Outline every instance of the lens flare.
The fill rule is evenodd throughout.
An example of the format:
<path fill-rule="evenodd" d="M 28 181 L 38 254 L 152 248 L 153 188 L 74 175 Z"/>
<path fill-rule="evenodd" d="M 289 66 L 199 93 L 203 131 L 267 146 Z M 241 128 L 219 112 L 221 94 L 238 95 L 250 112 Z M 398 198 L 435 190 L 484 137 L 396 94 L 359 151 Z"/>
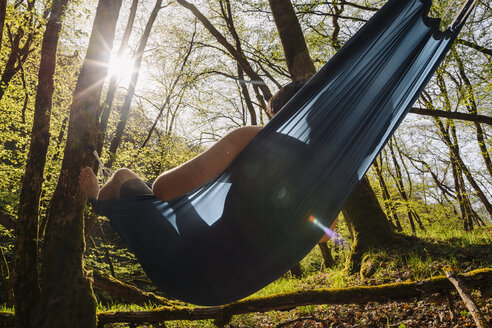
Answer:
<path fill-rule="evenodd" d="M 334 231 L 327 227 L 312 215 L 308 216 L 308 220 L 316 225 L 324 231 L 336 245 L 340 246 L 344 248 L 348 246 L 348 244 L 343 237 L 342 237 Z"/>
<path fill-rule="evenodd" d="M 110 61 L 108 66 L 109 72 L 108 72 L 110 76 L 115 76 L 118 80 L 122 80 L 123 83 L 130 79 L 134 71 L 134 59 L 128 54 L 123 54 L 123 55 L 112 57 Z"/>

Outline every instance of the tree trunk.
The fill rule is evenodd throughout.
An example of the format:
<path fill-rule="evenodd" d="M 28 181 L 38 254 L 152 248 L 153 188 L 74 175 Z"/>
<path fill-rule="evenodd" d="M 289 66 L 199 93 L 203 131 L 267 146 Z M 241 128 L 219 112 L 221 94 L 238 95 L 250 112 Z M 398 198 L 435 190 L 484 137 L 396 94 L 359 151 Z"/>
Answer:
<path fill-rule="evenodd" d="M 226 0 L 224 8 L 224 2 L 220 2 L 220 4 L 222 15 L 226 22 L 229 30 L 235 41 L 235 45 L 237 50 L 241 55 L 245 57 L 244 54 L 239 36 L 235 27 L 231 9 L 230 0 Z M 256 114 L 249 92 L 248 88 L 244 79 L 244 71 L 239 62 L 237 63 L 238 78 L 241 90 L 248 112 L 250 116 L 251 125 L 257 125 L 257 119 Z M 243 115 L 243 123 L 246 124 L 247 120 L 245 119 L 245 115 Z"/>
<path fill-rule="evenodd" d="M 325 267 L 325 268 L 329 268 L 334 266 L 335 265 L 335 261 L 332 256 L 330 247 L 328 246 L 326 242 L 323 242 L 318 244 L 319 247 L 322 255 Z"/>
<path fill-rule="evenodd" d="M 381 156 L 379 156 L 380 160 L 381 160 L 381 164 L 378 163 L 377 157 L 373 164 L 375 169 L 379 184 L 382 191 L 382 195 L 386 210 L 388 218 L 390 222 L 394 221 L 393 228 L 400 232 L 403 230 L 400 223 L 397 213 L 390 195 L 385 181 L 383 176 L 382 169 L 383 162 Z"/>
<path fill-rule="evenodd" d="M 359 271 L 362 258 L 365 252 L 375 246 L 381 245 L 392 237 L 393 231 L 385 215 L 378 202 L 376 195 L 372 189 L 367 178 L 365 176 L 344 206 L 343 213 L 349 227 L 354 232 L 353 239 L 352 251 L 348 259 L 346 268 L 352 272 Z"/>
<path fill-rule="evenodd" d="M 105 100 L 101 107 L 98 111 L 101 115 L 98 131 L 98 137 L 96 149 L 100 155 L 104 144 L 105 136 L 107 125 L 111 111 L 114 98 L 115 97 L 118 85 L 118 80 L 116 76 L 112 76 L 109 83 L 108 88 Z M 128 20 L 122 40 L 118 51 L 117 56 L 122 56 L 128 48 L 128 42 L 132 31 L 135 18 L 137 10 L 139 0 L 133 0 Z"/>
<path fill-rule="evenodd" d="M 311 59 L 301 27 L 290 0 L 269 0 L 270 5 L 275 23 L 282 43 L 286 60 L 287 66 L 293 80 L 300 80 L 312 76 L 316 71 L 313 61 Z"/>
<path fill-rule="evenodd" d="M 401 169 L 399 164 L 396 158 L 393 147 L 392 139 L 391 138 L 388 144 L 392 160 L 395 173 L 393 176 L 396 185 L 401 197 L 407 208 L 407 214 L 409 222 L 411 227 L 412 233 L 414 236 L 416 233 L 416 228 L 414 220 L 414 214 L 412 209 L 409 203 L 409 200 L 405 188 L 402 177 Z"/>
<path fill-rule="evenodd" d="M 17 327 L 33 327 L 35 310 L 38 305 L 40 292 L 38 278 L 38 262 L 37 258 L 38 248 L 37 244 L 38 238 L 38 217 L 39 205 L 43 176 L 50 136 L 50 121 L 54 84 L 53 80 L 56 64 L 56 55 L 60 29 L 62 24 L 61 19 L 63 17 L 68 0 L 54 0 L 52 4 L 51 13 L 44 35 L 42 44 L 40 66 L 38 76 L 38 86 L 36 98 L 30 148 L 22 183 L 22 189 L 20 195 L 14 257 L 14 270 L 15 274 L 14 283 L 16 322 Z"/>
<path fill-rule="evenodd" d="M 477 305 L 473 299 L 470 292 L 461 279 L 457 276 L 456 272 L 452 271 L 445 271 L 446 276 L 449 280 L 455 287 L 463 301 L 470 312 L 478 328 L 486 328 L 490 326 Z"/>
<path fill-rule="evenodd" d="M 91 150 L 97 139 L 97 111 L 104 79 L 107 73 L 105 67 L 109 61 L 118 16 L 122 0 L 100 0 L 97 9 L 87 52 L 76 86 L 71 107 L 67 140 L 60 177 L 50 205 L 43 254 L 43 267 L 41 278 L 41 296 L 38 327 L 92 327 L 96 328 L 96 301 L 92 291 L 91 283 L 84 270 L 82 256 L 85 247 L 83 229 L 83 215 L 85 200 L 77 185 L 78 176 L 82 167 L 91 166 L 94 162 Z"/>
<path fill-rule="evenodd" d="M 488 213 L 492 216 L 492 205 L 485 194 L 482 190 L 479 185 L 473 177 L 470 171 L 463 161 L 460 154 L 460 150 L 459 145 L 454 143 L 451 139 L 450 132 L 445 128 L 443 124 L 439 118 L 434 118 L 435 122 L 439 129 L 441 133 L 441 137 L 444 142 L 449 148 L 452 153 L 457 164 L 473 188 L 479 198 L 482 202 L 486 209 Z M 432 107 L 432 104 L 426 100 L 427 104 Z"/>
<path fill-rule="evenodd" d="M 106 165 L 109 169 L 113 165 L 118 147 L 119 147 L 129 116 L 131 103 L 133 98 L 139 74 L 144 52 L 155 20 L 161 8 L 162 0 L 157 0 L 147 23 L 138 48 L 133 69 L 133 73 L 124 102 L 120 110 L 121 117 L 117 127 L 115 135 L 112 140 L 109 150 L 110 158 Z"/>
<path fill-rule="evenodd" d="M 0 276 L 2 284 L 2 295 L 5 302 L 6 307 L 10 307 L 14 306 L 14 297 L 12 285 L 12 276 L 9 269 L 8 263 L 3 250 L 3 247 L 0 246 Z"/>
<path fill-rule="evenodd" d="M 5 23 L 6 14 L 7 0 L 0 0 L 0 54 L 1 52 L 3 37 L 3 31 Z"/>
<path fill-rule="evenodd" d="M 464 66 L 462 61 L 455 49 L 453 47 L 452 53 L 458 65 L 460 76 L 464 84 L 464 86 L 457 85 L 464 98 L 466 106 L 465 106 L 472 115 L 477 115 L 478 113 L 474 90 L 471 82 L 466 74 Z M 475 121 L 476 135 L 477 141 L 480 152 L 483 158 L 485 164 L 490 176 L 492 177 L 492 161 L 490 155 L 491 150 L 487 149 L 486 136 L 480 124 Z M 443 86 L 445 81 L 442 81 Z"/>
<path fill-rule="evenodd" d="M 358 269 L 364 252 L 370 248 L 387 240 L 391 236 L 393 232 L 389 223 L 367 179 L 364 178 L 347 203 L 344 213 L 344 217 L 350 217 L 350 223 L 355 232 L 354 247 L 351 258 L 353 268 Z M 292 4 L 289 0 L 270 0 L 271 9 L 279 32 L 288 66 L 289 71 L 293 80 L 297 80 L 302 79 L 315 73 L 315 69 L 307 49 L 300 25 L 295 14 Z M 336 32 L 332 38 L 337 38 Z M 307 59 L 312 64 L 306 64 Z M 304 46 L 299 45 L 304 42 Z"/>

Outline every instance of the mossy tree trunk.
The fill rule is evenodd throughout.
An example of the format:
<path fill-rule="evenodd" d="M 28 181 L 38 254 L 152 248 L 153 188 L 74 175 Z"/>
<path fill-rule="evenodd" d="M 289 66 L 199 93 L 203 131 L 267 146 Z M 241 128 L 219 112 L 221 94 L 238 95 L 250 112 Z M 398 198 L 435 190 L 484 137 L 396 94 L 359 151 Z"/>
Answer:
<path fill-rule="evenodd" d="M 103 82 L 107 73 L 107 64 L 109 60 L 115 32 L 116 23 L 122 0 L 100 0 L 97 9 L 87 52 L 76 86 L 71 107 L 67 140 L 60 177 L 49 208 L 43 256 L 43 268 L 41 276 L 41 295 L 38 327 L 82 327 L 87 328 L 96 327 L 96 302 L 92 289 L 91 283 L 84 270 L 82 258 L 85 245 L 84 240 L 82 217 L 85 203 L 85 198 L 78 189 L 77 180 L 81 168 L 95 163 L 90 150 L 95 144 L 97 136 L 98 116 L 97 110 L 100 99 Z"/>
<path fill-rule="evenodd" d="M 50 17 L 47 24 L 43 39 L 38 77 L 38 82 L 29 154 L 22 182 L 22 189 L 20 195 L 18 217 L 16 228 L 15 250 L 13 263 L 15 276 L 13 283 L 15 299 L 16 323 L 17 327 L 33 327 L 33 315 L 38 304 L 40 292 L 38 278 L 38 216 L 40 197 L 47 151 L 50 137 L 50 121 L 54 83 L 53 78 L 55 70 L 57 46 L 62 23 L 61 20 L 64 14 L 68 0 L 53 0 Z"/>
<path fill-rule="evenodd" d="M 354 237 L 353 252 L 350 261 L 353 268 L 358 269 L 363 253 L 375 245 L 381 244 L 392 235 L 393 231 L 367 179 L 364 178 L 348 202 L 345 209 L 345 216 L 354 233 Z M 270 5 L 283 47 L 289 71 L 293 80 L 299 80 L 310 76 L 315 73 L 315 68 L 308 51 L 302 30 L 290 0 L 270 0 Z M 337 34 L 334 30 L 333 38 L 337 39 Z M 334 23 L 336 26 L 337 22 L 335 19 Z"/>
<path fill-rule="evenodd" d="M 378 202 L 376 195 L 370 185 L 368 180 L 365 176 L 344 206 L 343 213 L 350 230 L 353 232 L 353 238 L 352 251 L 347 263 L 347 269 L 352 272 L 359 271 L 362 258 L 365 252 L 374 247 L 381 245 L 390 240 L 394 233 L 391 226 Z"/>

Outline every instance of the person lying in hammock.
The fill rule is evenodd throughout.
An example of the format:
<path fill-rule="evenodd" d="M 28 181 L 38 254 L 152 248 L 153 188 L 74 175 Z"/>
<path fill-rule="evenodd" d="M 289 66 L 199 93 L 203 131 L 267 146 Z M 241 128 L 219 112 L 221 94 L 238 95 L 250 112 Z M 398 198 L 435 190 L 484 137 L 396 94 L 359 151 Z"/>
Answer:
<path fill-rule="evenodd" d="M 79 187 L 86 197 L 98 200 L 105 200 L 140 195 L 154 195 L 165 202 L 179 197 L 206 184 L 221 174 L 245 147 L 261 130 L 261 126 L 244 126 L 236 129 L 229 133 L 208 149 L 196 157 L 177 167 L 162 173 L 154 182 L 151 189 L 138 175 L 129 169 L 123 168 L 117 170 L 103 187 L 99 187 L 97 178 L 91 167 L 86 167 L 81 170 L 79 177 Z M 273 117 L 301 88 L 306 81 L 295 81 L 284 86 L 269 100 L 267 109 Z M 319 242 L 326 242 L 329 238 L 326 234 Z M 335 220 L 331 228 L 335 227 L 337 220 Z"/>

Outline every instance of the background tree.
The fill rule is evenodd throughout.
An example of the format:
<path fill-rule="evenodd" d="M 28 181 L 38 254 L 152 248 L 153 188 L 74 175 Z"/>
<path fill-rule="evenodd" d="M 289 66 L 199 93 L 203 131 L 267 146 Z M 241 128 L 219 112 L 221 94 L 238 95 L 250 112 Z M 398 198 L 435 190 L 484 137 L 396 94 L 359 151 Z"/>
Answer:
<path fill-rule="evenodd" d="M 52 5 L 50 14 L 43 40 L 38 78 L 38 86 L 35 106 L 33 127 L 31 133 L 31 143 L 20 195 L 18 217 L 16 228 L 16 248 L 14 262 L 14 289 L 17 326 L 22 327 L 29 327 L 34 325 L 33 315 L 38 305 L 39 298 L 38 267 L 38 218 L 40 197 L 44 170 L 50 135 L 50 122 L 53 92 L 54 88 L 53 76 L 55 71 L 57 46 L 63 17 L 68 0 L 54 0 Z"/>
<path fill-rule="evenodd" d="M 64 154 L 60 177 L 50 205 L 43 251 L 43 267 L 41 279 L 41 302 L 38 327 L 96 327 L 96 304 L 90 281 L 85 272 L 82 260 L 84 245 L 83 223 L 82 216 L 86 199 L 81 193 L 76 183 L 81 167 L 92 166 L 94 162 L 91 150 L 97 139 L 97 124 L 98 116 L 97 109 L 99 104 L 102 86 L 108 69 L 103 68 L 109 61 L 121 0 L 99 0 L 86 57 L 75 88 L 70 114 L 66 148 Z"/>

